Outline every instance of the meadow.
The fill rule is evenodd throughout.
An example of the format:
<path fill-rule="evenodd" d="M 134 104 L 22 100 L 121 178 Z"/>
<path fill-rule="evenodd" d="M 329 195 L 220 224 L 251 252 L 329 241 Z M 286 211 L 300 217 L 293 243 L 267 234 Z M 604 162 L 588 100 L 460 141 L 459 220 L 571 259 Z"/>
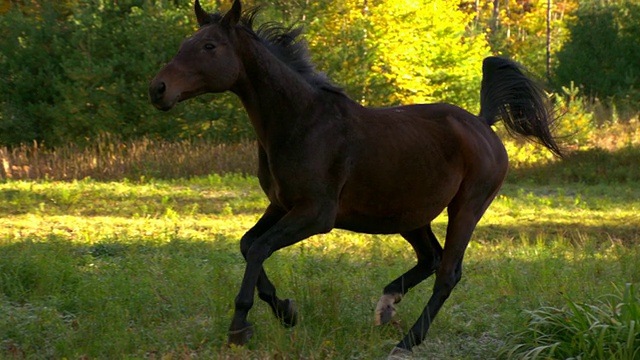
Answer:
<path fill-rule="evenodd" d="M 4 180 L 0 185 L 0 358 L 13 359 L 372 359 L 383 358 L 413 322 L 428 300 L 433 278 L 414 288 L 398 306 L 397 322 L 381 328 L 373 325 L 373 310 L 384 286 L 415 263 L 411 248 L 398 236 L 374 236 L 335 230 L 275 253 L 265 264 L 281 296 L 295 299 L 300 311 L 300 323 L 293 329 L 281 328 L 266 305 L 258 300 L 249 319 L 257 326 L 254 338 L 245 349 L 225 346 L 228 324 L 244 267 L 237 240 L 260 216 L 266 204 L 255 177 L 231 173 L 162 180 L 142 176 L 133 180 L 99 181 L 88 178 L 70 181 L 48 180 Z M 416 350 L 416 359 L 481 359 L 508 358 L 518 332 L 528 327 L 535 309 L 562 309 L 569 303 L 593 305 L 640 279 L 640 190 L 636 177 L 589 177 L 597 168 L 571 156 L 560 173 L 556 164 L 512 170 L 505 186 L 478 226 L 465 258 L 463 277 L 435 321 L 426 343 Z M 443 240 L 447 218 L 443 215 L 434 223 L 434 233 Z M 629 161 L 627 155 L 609 155 L 600 165 Z M 630 343 L 640 348 L 640 335 Z"/>

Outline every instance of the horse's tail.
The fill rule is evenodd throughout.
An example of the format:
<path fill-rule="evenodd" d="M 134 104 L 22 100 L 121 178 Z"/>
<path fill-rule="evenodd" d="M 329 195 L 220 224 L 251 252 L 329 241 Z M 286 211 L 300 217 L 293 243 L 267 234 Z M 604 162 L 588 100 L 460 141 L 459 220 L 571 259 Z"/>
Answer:
<path fill-rule="evenodd" d="M 553 136 L 550 129 L 556 120 L 553 109 L 544 90 L 536 83 L 525 75 L 524 69 L 514 61 L 498 57 L 487 57 L 483 62 L 483 78 L 481 88 L 481 109 L 480 114 L 490 126 L 500 120 L 502 120 L 510 134 L 519 134 L 538 142 L 545 146 L 554 154 L 561 157 L 562 153 Z"/>

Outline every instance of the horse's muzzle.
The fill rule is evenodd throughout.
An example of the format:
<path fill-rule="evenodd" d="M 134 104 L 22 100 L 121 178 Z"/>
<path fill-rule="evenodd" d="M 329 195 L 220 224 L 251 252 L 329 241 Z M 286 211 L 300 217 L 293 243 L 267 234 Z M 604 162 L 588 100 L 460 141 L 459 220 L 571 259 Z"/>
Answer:
<path fill-rule="evenodd" d="M 165 82 L 156 78 L 150 83 L 149 90 L 149 97 L 152 104 L 158 109 L 163 111 L 167 111 L 171 109 L 175 104 L 175 100 L 167 99 L 166 94 L 167 87 Z"/>

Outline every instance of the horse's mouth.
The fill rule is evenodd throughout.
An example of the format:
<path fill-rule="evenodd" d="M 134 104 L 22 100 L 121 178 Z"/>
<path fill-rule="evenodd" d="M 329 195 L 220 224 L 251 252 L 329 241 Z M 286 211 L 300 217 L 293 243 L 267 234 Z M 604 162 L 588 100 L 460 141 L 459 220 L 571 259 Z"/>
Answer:
<path fill-rule="evenodd" d="M 174 106 L 174 104 L 168 104 L 170 105 L 164 104 L 153 103 L 153 104 L 158 110 L 165 111 L 165 112 L 171 110 Z"/>
<path fill-rule="evenodd" d="M 150 88 L 149 95 L 151 103 L 158 109 L 162 111 L 170 111 L 176 104 L 205 93 L 206 91 L 201 89 L 190 91 L 182 91 L 177 93 L 168 91 L 166 86 L 163 82 L 158 85 L 152 85 Z"/>
<path fill-rule="evenodd" d="M 151 101 L 154 106 L 159 110 L 164 111 L 168 111 L 175 107 L 176 104 L 188 99 L 192 97 L 184 93 L 180 93 L 171 98 L 167 98 L 166 96 L 162 97 L 152 98 Z"/>
<path fill-rule="evenodd" d="M 151 102 L 156 109 L 163 111 L 168 111 L 172 109 L 176 104 L 179 100 L 175 99 L 168 101 L 167 100 L 163 98 L 157 99 L 151 98 Z"/>

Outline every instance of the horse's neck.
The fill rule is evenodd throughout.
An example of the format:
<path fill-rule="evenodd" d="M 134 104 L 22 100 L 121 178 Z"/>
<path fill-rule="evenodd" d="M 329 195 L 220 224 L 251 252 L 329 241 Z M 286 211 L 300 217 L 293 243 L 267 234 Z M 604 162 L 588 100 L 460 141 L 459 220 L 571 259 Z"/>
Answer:
<path fill-rule="evenodd" d="M 318 91 L 302 77 L 277 58 L 260 44 L 254 43 L 244 56 L 244 75 L 234 92 L 240 97 L 256 131 L 259 138 L 263 140 L 275 131 L 285 131 L 289 129 L 293 130 L 299 121 L 303 120 L 302 115 L 316 95 Z"/>

